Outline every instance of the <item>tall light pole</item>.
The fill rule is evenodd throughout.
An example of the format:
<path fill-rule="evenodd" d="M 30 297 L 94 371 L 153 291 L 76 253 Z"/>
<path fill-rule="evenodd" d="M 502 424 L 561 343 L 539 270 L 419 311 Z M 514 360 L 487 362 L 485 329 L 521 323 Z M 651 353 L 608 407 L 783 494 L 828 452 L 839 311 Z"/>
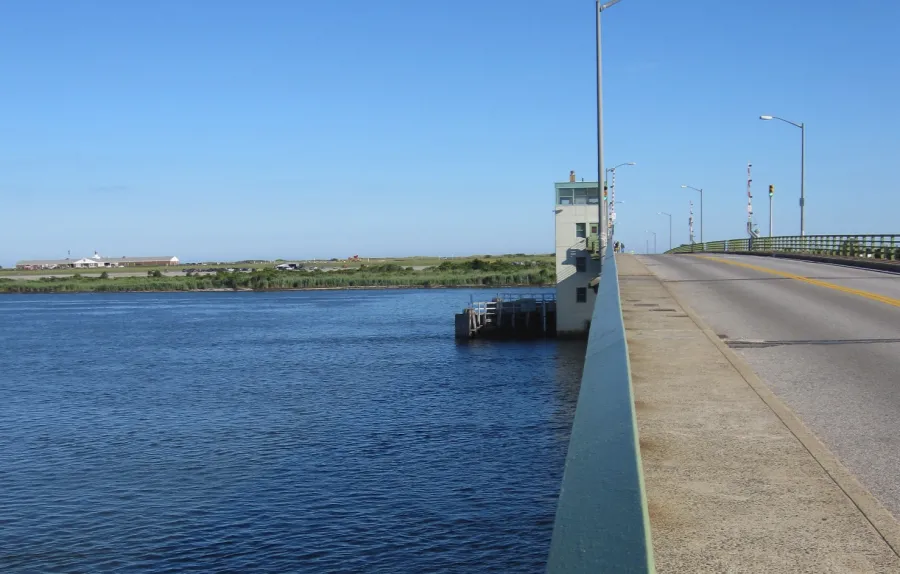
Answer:
<path fill-rule="evenodd" d="M 605 253 L 608 232 L 607 207 L 604 202 L 603 191 L 605 184 L 605 172 L 603 162 L 603 140 L 602 117 L 602 67 L 601 16 L 603 11 L 616 4 L 621 0 L 611 0 L 601 4 L 601 0 L 596 0 L 596 32 L 597 104 L 598 180 L 598 201 L 600 214 L 600 240 L 601 253 Z M 602 271 L 602 256 L 601 258 L 601 273 Z"/>
<path fill-rule="evenodd" d="M 694 240 L 693 221 L 693 205 L 692 201 L 689 201 L 689 221 L 688 219 L 689 227 L 689 240 L 693 249 Z"/>
<path fill-rule="evenodd" d="M 619 167 L 636 165 L 636 162 L 626 162 L 605 170 L 604 175 L 604 181 L 606 181 L 606 174 L 612 172 L 612 179 L 609 191 L 609 198 L 608 215 L 611 235 L 615 233 L 616 215 L 615 209 L 616 199 L 616 171 Z"/>
<path fill-rule="evenodd" d="M 703 190 L 699 188 L 694 187 L 687 185 L 681 185 L 681 188 L 685 188 L 694 190 L 700 192 L 700 233 L 701 245 L 704 241 L 703 240 Z"/>
<path fill-rule="evenodd" d="M 644 233 L 649 233 L 653 235 L 654 239 L 654 249 L 653 253 L 656 254 L 657 252 L 657 236 L 656 232 L 648 230 Z"/>
<path fill-rule="evenodd" d="M 669 250 L 673 249 L 672 248 L 672 215 L 668 213 L 664 212 L 658 212 L 658 215 L 668 216 L 669 220 Z"/>
<path fill-rule="evenodd" d="M 770 120 L 777 119 L 801 129 L 801 186 L 800 203 L 800 235 L 805 237 L 805 220 L 804 216 L 805 208 L 805 123 L 797 123 L 780 117 L 768 115 L 761 115 L 760 120 Z"/>

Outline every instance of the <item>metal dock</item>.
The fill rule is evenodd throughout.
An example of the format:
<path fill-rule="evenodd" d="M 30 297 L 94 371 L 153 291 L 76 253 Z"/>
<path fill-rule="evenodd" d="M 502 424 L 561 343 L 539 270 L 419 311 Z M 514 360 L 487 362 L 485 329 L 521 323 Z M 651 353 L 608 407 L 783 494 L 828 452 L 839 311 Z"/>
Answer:
<path fill-rule="evenodd" d="M 556 293 L 506 293 L 500 294 L 488 301 L 475 301 L 474 296 L 470 296 L 470 304 L 460 313 L 456 315 L 455 332 L 457 339 L 489 338 L 506 339 L 552 337 L 556 335 Z"/>

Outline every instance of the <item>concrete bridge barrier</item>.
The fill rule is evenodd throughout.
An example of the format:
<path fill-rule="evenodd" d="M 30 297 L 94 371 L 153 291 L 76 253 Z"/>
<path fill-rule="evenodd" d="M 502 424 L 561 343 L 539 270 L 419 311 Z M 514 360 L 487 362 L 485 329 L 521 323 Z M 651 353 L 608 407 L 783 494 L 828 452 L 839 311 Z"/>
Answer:
<path fill-rule="evenodd" d="M 615 254 L 609 241 L 591 324 L 581 387 L 571 435 L 550 550 L 547 572 L 568 574 L 610 572 L 646 573 L 655 571 L 635 415 L 628 350 L 623 321 Z"/>

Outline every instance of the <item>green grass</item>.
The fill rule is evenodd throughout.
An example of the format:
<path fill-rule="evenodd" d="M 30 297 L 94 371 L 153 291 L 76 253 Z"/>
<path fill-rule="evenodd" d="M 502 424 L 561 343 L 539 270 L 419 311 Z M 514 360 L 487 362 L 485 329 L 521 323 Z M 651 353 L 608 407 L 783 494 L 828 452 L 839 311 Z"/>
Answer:
<path fill-rule="evenodd" d="M 439 265 L 420 271 L 412 271 L 412 265 L 401 265 L 394 263 L 367 265 L 327 272 L 277 271 L 271 267 L 249 273 L 219 273 L 212 275 L 161 277 L 116 277 L 111 273 L 108 279 L 79 276 L 56 278 L 47 277 L 29 281 L 0 279 L 0 292 L 13 293 L 114 292 L 161 291 L 186 291 L 232 289 L 269 290 L 329 288 L 333 289 L 374 287 L 381 288 L 411 287 L 416 288 L 480 286 L 542 286 L 555 284 L 554 264 L 545 260 L 533 260 L 527 265 L 514 265 L 512 260 L 474 258 L 454 261 L 443 260 Z M 404 263 L 412 263 L 411 258 L 403 258 Z"/>
<path fill-rule="evenodd" d="M 359 261 L 340 260 L 336 261 L 324 260 L 278 260 L 278 262 L 299 262 L 309 267 L 316 266 L 325 269 L 347 269 L 386 264 L 421 267 L 426 266 L 437 266 L 446 261 L 463 262 L 479 259 L 508 262 L 521 261 L 553 264 L 555 255 L 506 254 L 508 255 L 476 255 L 446 259 L 430 256 L 417 256 L 394 258 L 363 258 Z M 105 271 L 110 275 L 139 273 L 143 274 L 157 270 L 161 272 L 181 272 L 187 269 L 201 269 L 205 266 L 193 265 L 178 265 L 176 266 L 130 267 L 81 269 L 32 270 L 0 269 L 0 278 L 7 276 L 51 276 L 82 274 L 82 275 L 99 274 Z M 225 268 L 251 268 L 255 270 L 261 270 L 274 267 L 276 263 L 270 264 L 232 262 L 228 263 L 210 263 L 204 267 Z"/>
<path fill-rule="evenodd" d="M 163 272 L 179 272 L 189 269 L 197 269 L 202 267 L 179 265 L 177 266 L 139 266 L 104 268 L 91 268 L 75 269 L 71 268 L 48 270 L 28 270 L 6 269 L 0 270 L 0 278 L 7 276 L 39 276 L 44 275 L 51 276 L 82 274 L 99 274 L 105 271 L 109 274 L 126 274 L 145 273 L 156 270 Z M 212 267 L 237 268 L 249 268 L 260 269 L 273 266 L 260 264 L 246 265 L 228 263 L 219 265 L 212 265 Z"/>

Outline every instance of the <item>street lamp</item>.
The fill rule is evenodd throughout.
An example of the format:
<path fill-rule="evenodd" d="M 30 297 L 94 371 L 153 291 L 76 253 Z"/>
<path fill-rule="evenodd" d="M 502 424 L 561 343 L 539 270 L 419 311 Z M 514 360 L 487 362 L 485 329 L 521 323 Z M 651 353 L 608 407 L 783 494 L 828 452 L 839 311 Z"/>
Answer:
<path fill-rule="evenodd" d="M 612 233 L 614 233 L 616 220 L 615 210 L 616 198 L 615 192 L 616 186 L 616 171 L 619 167 L 636 165 L 636 162 L 626 162 L 605 170 L 604 175 L 604 185 L 606 181 L 606 174 L 612 172 L 612 180 L 609 192 L 609 203 L 607 213 L 608 213 L 609 223 Z"/>
<path fill-rule="evenodd" d="M 653 253 L 656 254 L 657 252 L 657 236 L 656 232 L 648 230 L 644 232 L 653 234 L 654 240 L 654 249 Z"/>
<path fill-rule="evenodd" d="M 597 73 L 596 77 L 597 87 L 597 122 L 598 184 L 600 227 L 600 240 L 601 253 L 603 253 L 607 242 L 608 224 L 607 206 L 603 202 L 603 191 L 605 172 L 603 162 L 602 100 L 602 66 L 601 17 L 603 11 L 617 4 L 621 0 L 610 0 L 604 3 L 600 0 L 596 0 L 596 63 Z M 601 273 L 602 271 L 602 257 L 601 259 Z"/>
<path fill-rule="evenodd" d="M 805 236 L 805 220 L 804 216 L 805 206 L 805 123 L 797 123 L 780 117 L 768 115 L 762 115 L 758 118 L 762 120 L 779 120 L 801 129 L 801 193 L 799 205 L 800 205 L 800 235 Z"/>
<path fill-rule="evenodd" d="M 672 247 L 672 215 L 668 213 L 664 212 L 658 212 L 658 215 L 668 216 L 669 220 L 669 248 L 671 251 Z"/>
<path fill-rule="evenodd" d="M 637 164 L 634 162 L 625 162 L 627 163 L 623 163 L 611 168 L 607 168 L 605 171 L 606 173 L 613 172 L 620 167 L 627 166 L 634 166 Z"/>
<path fill-rule="evenodd" d="M 700 192 L 700 233 L 701 245 L 704 241 L 703 240 L 703 191 L 702 189 L 687 185 L 682 185 L 681 188 L 685 188 L 694 190 Z"/>

